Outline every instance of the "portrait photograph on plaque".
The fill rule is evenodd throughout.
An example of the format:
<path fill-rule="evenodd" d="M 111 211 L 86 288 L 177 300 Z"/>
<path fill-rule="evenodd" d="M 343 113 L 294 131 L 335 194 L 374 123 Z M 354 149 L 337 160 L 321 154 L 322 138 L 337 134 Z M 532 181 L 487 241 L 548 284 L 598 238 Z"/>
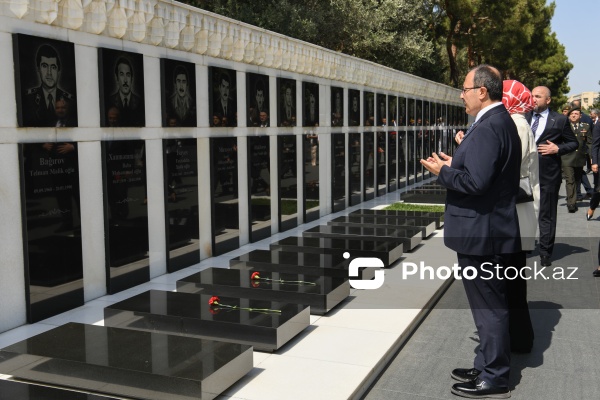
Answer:
<path fill-rule="evenodd" d="M 119 141 L 102 141 L 105 215 L 105 241 L 107 272 L 107 290 L 109 295 L 143 283 L 149 280 L 149 243 L 145 144 L 145 140 L 127 140 Z"/>
<path fill-rule="evenodd" d="M 161 59 L 161 75 L 162 127 L 197 127 L 196 87 L 195 65 L 192 63 L 167 59 Z"/>
<path fill-rule="evenodd" d="M 83 289 L 83 271 L 80 202 L 77 143 L 73 142 L 21 143 L 21 171 L 24 203 L 23 210 L 23 226 L 25 246 L 25 272 L 27 291 L 27 321 L 32 323 L 80 306 L 84 304 Z"/>
<path fill-rule="evenodd" d="M 349 126 L 360 126 L 360 90 L 350 89 L 348 91 L 348 115 L 349 117 L 348 122 Z"/>
<path fill-rule="evenodd" d="M 270 127 L 270 105 L 269 76 L 260 74 L 248 73 L 246 75 L 246 103 L 248 108 L 247 111 L 247 127 Z"/>
<path fill-rule="evenodd" d="M 383 127 L 388 125 L 387 113 L 386 96 L 386 95 L 378 93 L 377 95 L 376 93 L 377 113 L 377 126 Z"/>
<path fill-rule="evenodd" d="M 164 139 L 163 144 L 165 187 L 165 204 L 167 255 L 167 272 L 173 272 L 200 262 L 199 228 L 198 170 L 197 161 L 197 139 Z"/>
<path fill-rule="evenodd" d="M 364 126 L 374 126 L 375 124 L 374 105 L 375 107 L 375 97 L 374 93 L 370 92 L 364 92 L 364 104 L 363 108 L 364 108 L 363 112 L 364 118 Z"/>
<path fill-rule="evenodd" d="M 364 200 L 369 200 L 375 198 L 375 171 L 377 159 L 375 155 L 375 132 L 363 132 L 363 150 L 364 196 Z"/>
<path fill-rule="evenodd" d="M 319 139 L 317 134 L 310 133 L 303 135 L 303 150 L 304 156 L 303 161 L 304 175 L 304 208 L 305 212 L 304 221 L 309 222 L 318 219 L 320 214 L 320 186 L 319 163 Z"/>
<path fill-rule="evenodd" d="M 398 121 L 397 117 L 398 113 L 398 102 L 397 104 L 398 98 L 395 96 L 388 96 L 387 120 L 387 125 L 391 127 L 393 126 L 394 127 L 398 126 Z"/>
<path fill-rule="evenodd" d="M 101 123 L 101 127 L 145 127 L 145 120 L 144 71 L 142 54 L 104 48 L 98 48 L 98 62 Z"/>
<path fill-rule="evenodd" d="M 281 78 L 277 78 L 278 108 L 278 126 L 282 127 L 297 126 L 296 113 L 296 81 L 291 79 Z"/>
<path fill-rule="evenodd" d="M 319 85 L 315 83 L 303 82 L 302 84 L 303 96 L 302 94 L 303 108 L 303 126 L 310 127 L 315 127 L 319 126 Z"/>
<path fill-rule="evenodd" d="M 74 44 L 66 42 L 21 34 L 13 34 L 13 53 L 15 76 L 15 86 L 18 126 L 23 127 L 78 127 L 78 121 L 76 91 L 76 76 Z"/>
<path fill-rule="evenodd" d="M 361 133 L 350 133 L 349 136 L 348 148 L 349 170 L 350 175 L 348 181 L 350 197 L 349 204 L 352 206 L 360 203 L 362 191 L 361 186 L 362 165 L 361 152 Z"/>
<path fill-rule="evenodd" d="M 209 67 L 209 115 L 210 119 L 209 123 L 211 127 L 237 127 L 237 82 L 236 71 L 229 69 L 214 67 Z"/>
<path fill-rule="evenodd" d="M 331 127 L 338 127 L 343 126 L 344 115 L 343 102 L 343 88 L 337 87 L 331 87 Z"/>

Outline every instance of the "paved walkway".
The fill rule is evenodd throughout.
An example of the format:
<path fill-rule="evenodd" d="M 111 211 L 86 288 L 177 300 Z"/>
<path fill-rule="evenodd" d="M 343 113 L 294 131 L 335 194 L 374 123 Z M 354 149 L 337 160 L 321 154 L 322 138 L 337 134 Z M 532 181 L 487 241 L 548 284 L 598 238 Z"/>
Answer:
<path fill-rule="evenodd" d="M 597 265 L 597 252 L 600 235 L 600 213 L 596 213 L 598 219 L 587 222 L 584 217 L 589 201 L 579 202 L 579 212 L 572 214 L 567 212 L 563 187 L 558 212 L 557 236 L 552 268 L 579 268 L 572 276 L 578 280 L 558 281 L 552 279 L 529 281 L 529 301 L 535 333 L 535 343 L 531 354 L 513 355 L 510 382 L 513 399 L 541 400 L 600 399 L 600 278 L 594 278 L 591 273 Z M 370 389 L 364 400 L 398 400 L 459 399 L 450 392 L 451 385 L 457 382 L 450 378 L 450 370 L 459 367 L 471 368 L 478 339 L 461 282 L 455 281 Z M 529 256 L 530 265 L 540 260 L 537 254 Z M 546 275 L 551 276 L 551 270 Z"/>

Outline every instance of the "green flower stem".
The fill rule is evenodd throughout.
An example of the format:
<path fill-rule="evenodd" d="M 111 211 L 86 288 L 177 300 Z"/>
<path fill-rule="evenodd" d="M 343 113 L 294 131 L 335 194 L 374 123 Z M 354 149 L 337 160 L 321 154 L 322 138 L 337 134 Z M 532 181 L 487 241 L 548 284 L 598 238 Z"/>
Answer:
<path fill-rule="evenodd" d="M 250 308 L 234 306 L 222 304 L 218 303 L 219 304 L 214 304 L 220 307 L 226 307 L 231 309 L 244 310 L 256 312 L 266 312 L 281 313 L 281 310 L 268 309 L 256 308 Z"/>

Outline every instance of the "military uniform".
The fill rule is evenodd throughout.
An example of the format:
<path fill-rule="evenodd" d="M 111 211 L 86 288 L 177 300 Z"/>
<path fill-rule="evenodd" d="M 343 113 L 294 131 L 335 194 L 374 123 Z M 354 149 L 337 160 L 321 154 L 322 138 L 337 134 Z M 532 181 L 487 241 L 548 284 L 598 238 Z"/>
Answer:
<path fill-rule="evenodd" d="M 76 115 L 76 109 L 75 96 L 65 91 L 58 88 L 55 89 L 55 98 L 51 99 L 53 104 L 49 105 L 41 85 L 25 91 L 23 105 L 23 126 L 30 127 L 55 127 L 58 119 L 55 112 L 55 105 L 57 100 L 63 100 L 67 102 L 69 109 L 70 116 Z"/>
<path fill-rule="evenodd" d="M 562 167 L 566 182 L 567 206 L 570 212 L 574 212 L 577 210 L 576 201 L 576 188 L 580 185 L 583 173 L 583 168 L 586 164 L 589 157 L 588 146 L 591 141 L 591 135 L 590 124 L 580 122 L 578 123 L 570 123 L 574 135 L 578 141 L 578 148 L 574 151 L 561 156 Z"/>

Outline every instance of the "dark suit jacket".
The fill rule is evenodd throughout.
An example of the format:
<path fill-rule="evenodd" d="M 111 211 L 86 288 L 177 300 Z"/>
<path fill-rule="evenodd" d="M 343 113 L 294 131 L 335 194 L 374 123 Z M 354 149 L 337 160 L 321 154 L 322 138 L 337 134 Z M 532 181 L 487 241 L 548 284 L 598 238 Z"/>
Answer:
<path fill-rule="evenodd" d="M 521 154 L 521 145 L 516 125 L 504 107 L 500 105 L 489 110 L 477 121 L 476 125 L 457 149 L 452 160 L 451 167 L 443 166 L 438 177 L 438 183 L 447 188 L 444 237 L 446 246 L 460 253 L 470 255 L 487 255 L 515 253 L 521 251 L 521 245 L 518 220 L 515 203 L 519 185 Z"/>
<path fill-rule="evenodd" d="M 540 185 L 555 185 L 560 186 L 562 178 L 561 171 L 561 156 L 573 151 L 578 147 L 578 142 L 573 134 L 567 117 L 550 109 L 545 129 L 536 143 L 537 145 L 544 144 L 548 140 L 557 145 L 559 149 L 558 154 L 539 156 Z M 527 122 L 531 123 L 533 112 L 526 114 Z"/>
<path fill-rule="evenodd" d="M 600 123 L 596 123 L 593 129 L 592 140 L 592 147 L 591 152 L 592 164 L 599 164 L 600 162 Z"/>
<path fill-rule="evenodd" d="M 221 119 L 225 116 L 227 119 L 227 127 L 236 127 L 237 123 L 236 119 L 237 105 L 235 101 L 230 97 L 227 102 L 227 107 L 226 114 L 223 109 L 223 105 L 222 105 L 220 97 L 215 97 L 213 105 L 213 115 L 218 115 Z M 211 116 L 211 123 L 212 121 L 212 114 Z"/>

